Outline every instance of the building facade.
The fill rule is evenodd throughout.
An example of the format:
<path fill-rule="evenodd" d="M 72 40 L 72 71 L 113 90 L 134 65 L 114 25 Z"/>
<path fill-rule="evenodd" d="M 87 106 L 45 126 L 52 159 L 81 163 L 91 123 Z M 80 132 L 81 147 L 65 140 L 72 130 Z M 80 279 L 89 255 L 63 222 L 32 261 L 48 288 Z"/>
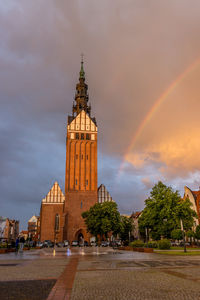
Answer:
<path fill-rule="evenodd" d="M 38 232 L 39 222 L 40 217 L 35 215 L 31 217 L 28 222 L 28 239 L 29 237 L 32 241 L 33 240 L 37 241 L 39 238 Z"/>
<path fill-rule="evenodd" d="M 105 185 L 101 184 L 98 189 L 98 201 L 99 203 L 108 202 L 112 202 L 114 201 L 111 196 L 107 189 L 106 189 Z"/>
<path fill-rule="evenodd" d="M 15 241 L 19 234 L 19 221 L 17 220 L 13 220 L 8 218 L 0 217 L 0 239 L 3 239 L 9 241 Z"/>
<path fill-rule="evenodd" d="M 65 184 L 65 194 L 63 194 L 57 182 L 54 185 L 46 197 L 42 201 L 40 215 L 40 240 L 62 241 L 67 240 L 71 241 L 83 239 L 89 241 L 90 235 L 87 231 L 84 221 L 81 215 L 82 213 L 98 202 L 97 191 L 97 126 L 95 118 L 91 116 L 91 107 L 88 103 L 89 99 L 88 92 L 88 87 L 85 81 L 85 74 L 83 66 L 83 61 L 81 61 L 81 67 L 79 81 L 76 87 L 75 101 L 72 107 L 72 115 L 68 116 L 66 140 L 66 161 Z"/>
<path fill-rule="evenodd" d="M 189 199 L 192 205 L 192 209 L 197 213 L 198 218 L 194 218 L 194 227 L 195 227 L 200 224 L 200 190 L 196 191 L 192 191 L 191 189 L 186 186 L 184 188 L 184 200 L 185 198 L 189 198 Z"/>

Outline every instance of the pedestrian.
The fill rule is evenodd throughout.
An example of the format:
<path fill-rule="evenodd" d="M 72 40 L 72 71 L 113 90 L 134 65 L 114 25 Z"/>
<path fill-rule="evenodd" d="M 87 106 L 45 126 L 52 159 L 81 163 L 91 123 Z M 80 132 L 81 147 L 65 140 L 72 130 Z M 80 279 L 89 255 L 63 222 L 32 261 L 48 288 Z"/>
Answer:
<path fill-rule="evenodd" d="M 24 243 L 25 241 L 24 236 L 21 236 L 19 240 L 19 251 L 22 252 L 23 251 Z"/>
<path fill-rule="evenodd" d="M 18 251 L 19 243 L 19 238 L 18 236 L 15 242 L 15 246 L 16 252 Z"/>

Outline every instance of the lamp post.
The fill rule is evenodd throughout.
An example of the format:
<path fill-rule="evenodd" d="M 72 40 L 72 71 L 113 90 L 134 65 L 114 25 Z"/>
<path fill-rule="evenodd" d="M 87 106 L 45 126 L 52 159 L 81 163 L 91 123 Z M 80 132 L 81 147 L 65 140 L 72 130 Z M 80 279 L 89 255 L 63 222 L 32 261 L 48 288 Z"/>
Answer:
<path fill-rule="evenodd" d="M 184 231 L 182 219 L 180 219 L 181 229 L 181 230 L 183 234 L 183 242 L 184 248 L 184 252 L 187 252 L 186 248 L 185 237 L 185 232 Z"/>

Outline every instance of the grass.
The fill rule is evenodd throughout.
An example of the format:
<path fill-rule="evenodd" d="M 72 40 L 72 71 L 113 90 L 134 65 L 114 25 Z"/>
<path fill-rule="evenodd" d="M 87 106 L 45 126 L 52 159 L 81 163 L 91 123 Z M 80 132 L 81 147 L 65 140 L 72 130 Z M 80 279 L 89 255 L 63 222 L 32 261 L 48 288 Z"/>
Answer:
<path fill-rule="evenodd" d="M 157 250 L 155 251 L 154 249 L 154 253 L 167 255 L 171 255 L 186 256 L 198 256 L 200 255 L 200 251 L 194 251 L 196 250 L 190 251 L 192 250 L 187 250 L 186 254 L 185 252 L 178 250 L 180 251 L 176 250 L 178 251 L 164 250 L 166 251 Z"/>

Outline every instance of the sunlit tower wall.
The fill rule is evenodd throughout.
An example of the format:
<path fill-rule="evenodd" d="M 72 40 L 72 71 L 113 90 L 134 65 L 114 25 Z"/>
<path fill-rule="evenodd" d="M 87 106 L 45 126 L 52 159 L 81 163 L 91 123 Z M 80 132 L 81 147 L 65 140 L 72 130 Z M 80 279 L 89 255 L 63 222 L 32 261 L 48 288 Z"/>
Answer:
<path fill-rule="evenodd" d="M 70 241 L 75 240 L 79 240 L 83 238 L 89 242 L 90 235 L 87 232 L 85 224 L 81 214 L 92 206 L 97 202 L 97 126 L 95 118 L 91 118 L 91 108 L 88 104 L 88 87 L 85 81 L 85 73 L 83 67 L 83 62 L 82 60 L 80 73 L 79 82 L 76 86 L 75 102 L 72 109 L 72 116 L 68 116 L 66 147 L 66 163 L 65 186 L 65 219 L 64 238 Z"/>

